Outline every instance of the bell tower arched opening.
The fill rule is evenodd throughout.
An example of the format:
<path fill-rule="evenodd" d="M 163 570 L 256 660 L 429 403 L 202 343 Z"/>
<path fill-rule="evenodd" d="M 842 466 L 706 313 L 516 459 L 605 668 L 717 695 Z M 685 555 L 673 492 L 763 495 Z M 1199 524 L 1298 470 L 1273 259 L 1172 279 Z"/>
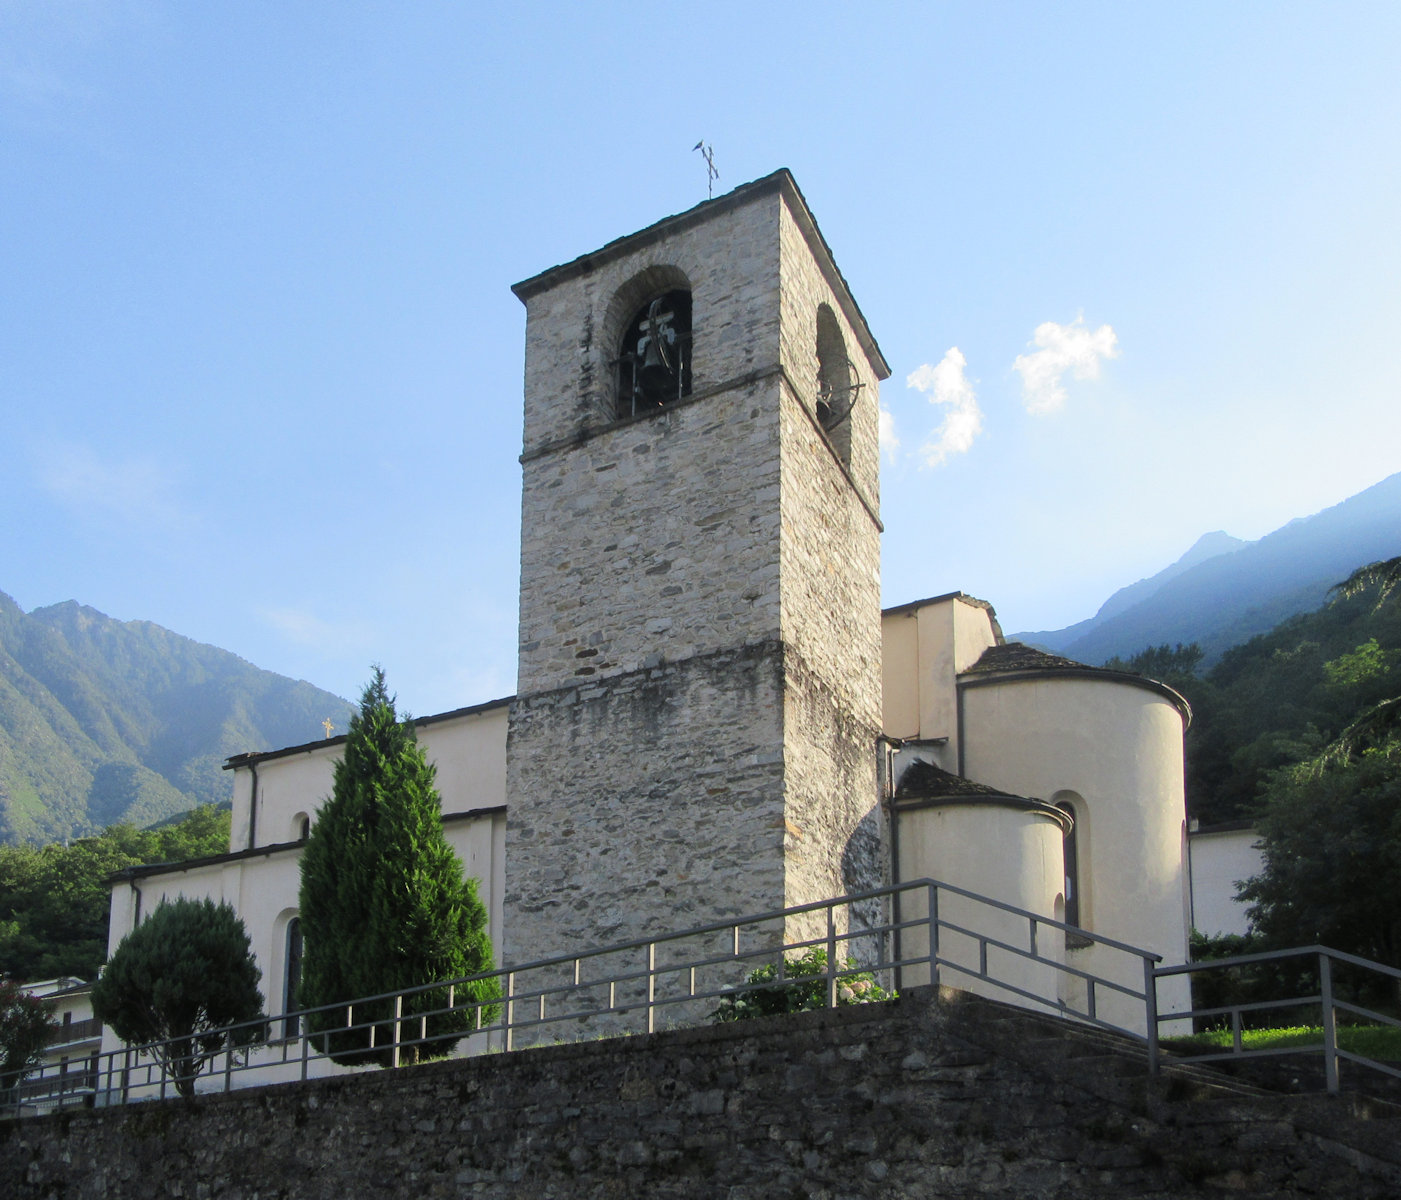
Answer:
<path fill-rule="evenodd" d="M 818 371 L 815 411 L 818 419 L 842 462 L 849 467 L 851 456 L 851 429 L 849 418 L 863 385 L 856 378 L 835 313 L 826 303 L 818 305 L 816 324 L 816 340 Z"/>
<path fill-rule="evenodd" d="M 635 310 L 622 336 L 617 356 L 617 419 L 626 419 L 673 404 L 691 392 L 692 302 L 689 288 L 673 288 L 649 298 Z"/>

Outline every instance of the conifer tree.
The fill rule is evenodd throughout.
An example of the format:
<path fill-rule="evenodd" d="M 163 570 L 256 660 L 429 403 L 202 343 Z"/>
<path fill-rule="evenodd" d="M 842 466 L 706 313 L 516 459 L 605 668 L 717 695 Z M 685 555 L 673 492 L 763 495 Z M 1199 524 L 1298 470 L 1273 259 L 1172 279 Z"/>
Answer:
<path fill-rule="evenodd" d="M 247 1046 L 262 1039 L 262 997 L 258 985 L 262 975 L 253 958 L 245 926 L 228 903 L 180 898 L 163 902 L 119 943 L 92 991 L 93 1013 L 130 1045 L 159 1043 L 150 1053 L 165 1066 L 181 1096 L 193 1098 L 196 1078 L 207 1064 L 231 1046 Z M 218 1032 L 237 1025 L 231 1033 Z"/>
<path fill-rule="evenodd" d="M 361 998 L 492 970 L 493 960 L 485 907 L 443 834 L 435 771 L 418 745 L 411 722 L 400 721 L 378 666 L 349 728 L 343 757 L 335 764 L 332 794 L 320 810 L 310 832 L 301 863 L 300 916 L 304 947 L 298 1003 L 304 1008 L 346 1004 Z M 392 1001 L 353 1007 L 354 1025 L 376 1024 L 345 1032 L 345 1010 L 309 1015 L 310 1031 L 324 1034 L 317 1044 L 340 1063 L 392 1062 Z M 495 1018 L 491 1006 L 475 1011 L 469 1008 L 428 1018 L 428 1044 L 403 1048 L 400 1061 L 445 1055 L 460 1035 Z M 403 1015 L 432 1012 L 448 1005 L 446 987 L 405 998 Z M 493 979 L 457 988 L 454 1001 L 493 1000 L 499 992 Z M 419 1020 L 401 1025 L 400 1042 L 419 1038 Z"/>

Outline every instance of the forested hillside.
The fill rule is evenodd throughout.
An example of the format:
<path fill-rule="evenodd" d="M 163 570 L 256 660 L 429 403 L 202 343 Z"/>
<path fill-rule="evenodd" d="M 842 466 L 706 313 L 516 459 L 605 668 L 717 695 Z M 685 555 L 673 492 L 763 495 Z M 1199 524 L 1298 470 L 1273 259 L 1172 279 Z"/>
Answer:
<path fill-rule="evenodd" d="M 109 876 L 126 867 L 157 862 L 181 861 L 227 852 L 229 843 L 230 813 L 206 805 L 176 822 L 151 830 L 138 830 L 129 825 L 116 825 L 95 836 L 66 845 L 53 844 L 40 848 L 28 845 L 0 846 L 0 975 L 31 981 L 66 975 L 91 981 L 106 958 L 110 901 Z"/>
<path fill-rule="evenodd" d="M 1315 756 L 1353 722 L 1384 699 L 1401 696 L 1401 592 L 1374 584 L 1348 595 L 1335 592 L 1331 600 L 1315 610 L 1289 618 L 1270 631 L 1228 650 L 1206 674 L 1194 673 L 1202 658 L 1198 648 L 1162 646 L 1127 660 L 1112 660 L 1106 665 L 1126 667 L 1163 680 L 1183 692 L 1193 707 L 1194 719 L 1187 737 L 1187 784 L 1189 813 L 1206 825 L 1253 817 L 1261 803 L 1270 772 Z"/>
<path fill-rule="evenodd" d="M 258 669 L 232 653 L 188 639 L 148 622 L 120 622 L 72 601 L 24 613 L 10 597 L 0 592 L 0 842 L 52 842 L 87 834 L 119 821 L 145 826 L 206 803 L 227 802 L 231 788 L 221 763 L 231 754 L 301 743 L 322 736 L 325 718 L 344 730 L 351 710 L 347 702 L 315 687 Z"/>

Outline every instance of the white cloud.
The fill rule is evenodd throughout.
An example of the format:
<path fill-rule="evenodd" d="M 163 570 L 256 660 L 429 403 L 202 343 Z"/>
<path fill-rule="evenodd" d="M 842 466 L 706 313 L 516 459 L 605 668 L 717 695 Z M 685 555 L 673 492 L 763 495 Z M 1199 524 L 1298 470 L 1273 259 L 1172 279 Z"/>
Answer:
<path fill-rule="evenodd" d="M 892 413 L 882 405 L 879 411 L 879 423 L 878 430 L 880 450 L 892 464 L 895 462 L 900 444 L 896 431 L 894 417 Z"/>
<path fill-rule="evenodd" d="M 978 404 L 975 391 L 965 375 L 966 359 L 957 347 L 950 348 L 936 367 L 924 363 L 907 377 L 907 386 L 929 394 L 931 404 L 949 408 L 939 426 L 920 449 L 926 466 L 932 467 L 940 465 L 952 455 L 967 452 L 982 428 L 982 412 Z"/>
<path fill-rule="evenodd" d="M 1040 324 L 1035 330 L 1032 344 L 1037 348 L 1033 353 L 1017 356 L 1012 367 L 1022 375 L 1023 399 L 1027 413 L 1038 414 L 1060 411 L 1067 395 L 1061 379 L 1068 369 L 1076 379 L 1093 379 L 1098 377 L 1101 361 L 1118 355 L 1117 337 L 1112 327 L 1106 324 L 1092 331 L 1086 328 L 1082 316 L 1073 322 L 1065 325 L 1050 321 Z"/>
<path fill-rule="evenodd" d="M 115 459 L 98 455 L 90 446 L 70 443 L 47 446 L 37 452 L 36 472 L 40 486 L 62 503 L 84 517 L 115 517 L 127 523 L 177 528 L 192 524 L 190 513 L 180 505 L 176 495 L 174 474 L 161 462 L 152 458 Z"/>

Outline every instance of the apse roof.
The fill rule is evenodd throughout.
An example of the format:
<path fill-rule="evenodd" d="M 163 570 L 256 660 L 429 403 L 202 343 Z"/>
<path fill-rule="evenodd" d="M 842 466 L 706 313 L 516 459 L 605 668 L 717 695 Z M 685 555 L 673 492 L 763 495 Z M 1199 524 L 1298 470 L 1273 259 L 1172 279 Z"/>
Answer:
<path fill-rule="evenodd" d="M 1021 642 L 1007 642 L 988 648 L 966 673 L 1018 670 L 1101 670 L 1080 662 L 1040 650 Z"/>
<path fill-rule="evenodd" d="M 1140 674 L 1090 665 L 1040 650 L 1020 642 L 1007 642 L 987 648 L 975 663 L 960 675 L 961 687 L 1002 682 L 991 676 L 1000 676 L 1014 680 L 1033 677 L 1038 673 L 1076 678 L 1092 678 L 1134 686 L 1155 692 L 1167 699 L 1178 709 L 1186 727 L 1191 721 L 1191 708 L 1186 699 L 1172 687 Z"/>
<path fill-rule="evenodd" d="M 915 760 L 900 776 L 896 791 L 896 799 L 919 797 L 958 797 L 971 796 L 1002 797 L 1010 794 L 1000 790 L 952 773 L 924 760 Z"/>

